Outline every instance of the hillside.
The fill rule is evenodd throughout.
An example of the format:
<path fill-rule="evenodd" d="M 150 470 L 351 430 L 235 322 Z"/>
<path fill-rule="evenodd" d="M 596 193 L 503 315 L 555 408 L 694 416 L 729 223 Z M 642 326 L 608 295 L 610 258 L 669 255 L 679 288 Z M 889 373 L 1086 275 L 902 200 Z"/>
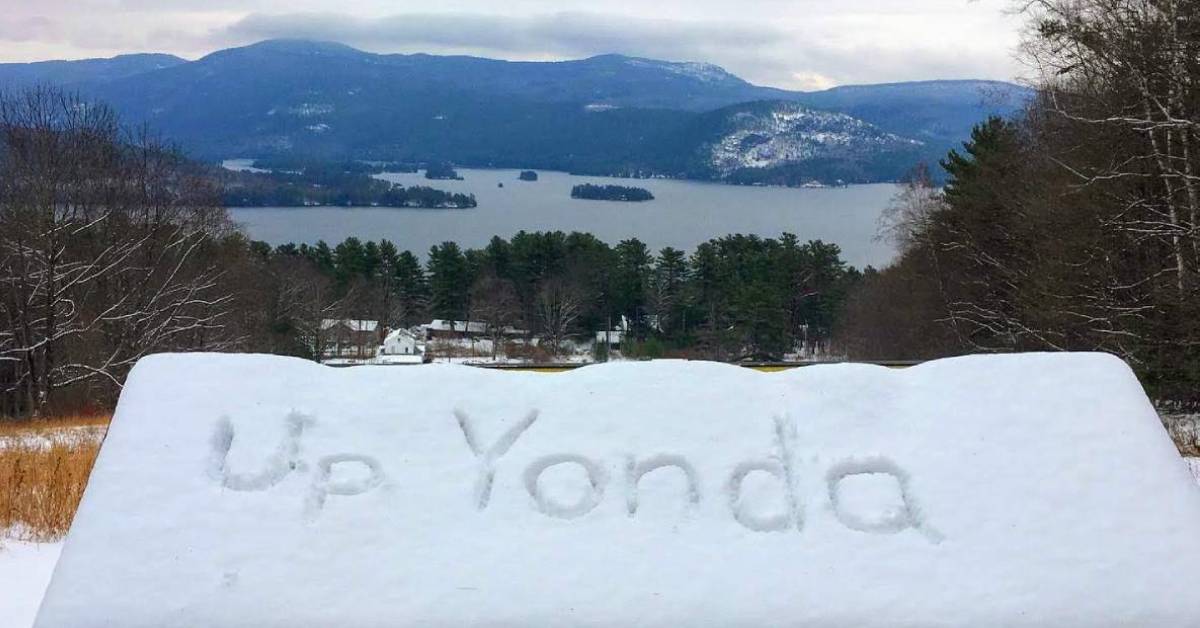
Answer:
<path fill-rule="evenodd" d="M 49 61 L 29 63 L 0 63 L 0 85 L 8 89 L 19 88 L 41 84 L 68 85 L 79 83 L 103 83 L 134 75 L 167 68 L 186 63 L 184 59 L 168 54 L 129 54 L 111 58 L 68 61 Z"/>

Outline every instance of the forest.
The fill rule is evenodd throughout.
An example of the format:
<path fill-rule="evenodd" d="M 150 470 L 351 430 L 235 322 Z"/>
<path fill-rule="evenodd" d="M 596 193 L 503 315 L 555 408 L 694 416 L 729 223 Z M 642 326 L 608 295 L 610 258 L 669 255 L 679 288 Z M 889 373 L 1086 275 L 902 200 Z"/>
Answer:
<path fill-rule="evenodd" d="M 424 176 L 426 179 L 435 180 L 462 180 L 463 178 L 449 162 L 434 162 L 427 164 Z"/>
<path fill-rule="evenodd" d="M 1200 3 L 1176 1 L 1038 0 L 1022 4 L 1028 26 L 1022 56 L 1041 75 L 1038 96 L 1019 117 L 981 121 L 964 148 L 950 152 L 940 164 L 947 176 L 944 188 L 933 185 L 929 168 L 916 168 L 889 210 L 884 231 L 900 248 L 899 260 L 879 272 L 866 272 L 862 286 L 850 298 L 840 335 L 850 356 L 866 358 L 928 358 L 971 352 L 1051 351 L 1105 351 L 1130 363 L 1155 398 L 1183 404 L 1200 404 Z"/>
<path fill-rule="evenodd" d="M 623 317 L 630 322 L 635 354 L 647 357 L 703 357 L 722 360 L 780 360 L 787 354 L 827 350 L 836 313 L 861 274 L 843 262 L 838 246 L 817 241 L 803 242 L 789 233 L 777 238 L 737 235 L 713 239 L 688 252 L 668 247 L 656 252 L 635 238 L 611 245 L 585 233 L 519 232 L 510 239 L 496 236 L 482 249 L 464 249 L 452 241 L 431 247 L 425 264 L 410 251 L 399 251 L 390 241 L 364 242 L 352 237 L 332 247 L 325 243 L 276 246 L 250 242 L 257 290 L 269 291 L 252 299 L 259 304 L 282 303 L 298 274 L 324 286 L 300 311 L 320 313 L 301 323 L 288 305 L 256 312 L 271 317 L 253 350 L 312 357 L 304 346 L 305 328 L 323 318 L 359 318 L 380 321 L 391 327 L 409 327 L 435 318 L 480 321 L 497 330 L 507 327 L 526 329 L 555 347 L 570 337 L 589 337 Z"/>

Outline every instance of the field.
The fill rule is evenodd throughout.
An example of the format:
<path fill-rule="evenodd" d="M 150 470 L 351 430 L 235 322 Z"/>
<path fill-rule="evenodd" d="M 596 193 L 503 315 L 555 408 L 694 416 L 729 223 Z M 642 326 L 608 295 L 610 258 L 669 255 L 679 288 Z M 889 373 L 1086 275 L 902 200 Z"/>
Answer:
<path fill-rule="evenodd" d="M 70 417 L 32 423 L 0 424 L 0 545 L 6 538 L 10 540 L 45 542 L 59 540 L 66 534 L 84 489 L 109 421 L 107 416 Z"/>

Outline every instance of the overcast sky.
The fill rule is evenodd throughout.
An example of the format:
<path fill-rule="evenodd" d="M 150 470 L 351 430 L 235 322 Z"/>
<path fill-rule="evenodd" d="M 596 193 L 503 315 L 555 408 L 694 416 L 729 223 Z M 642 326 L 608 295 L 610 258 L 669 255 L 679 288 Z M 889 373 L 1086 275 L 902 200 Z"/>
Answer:
<path fill-rule="evenodd" d="M 807 90 L 841 84 L 951 78 L 1015 79 L 1023 70 L 1013 58 L 1020 21 L 1007 13 L 1008 0 L 565 0 L 425 0 L 421 2 L 377 0 L 0 0 L 0 62 L 101 57 L 130 52 L 169 52 L 192 60 L 218 49 L 279 37 L 299 37 L 338 41 L 375 52 L 418 52 L 468 54 L 508 59 L 555 60 L 612 52 L 663 59 L 713 62 L 757 84 Z"/>

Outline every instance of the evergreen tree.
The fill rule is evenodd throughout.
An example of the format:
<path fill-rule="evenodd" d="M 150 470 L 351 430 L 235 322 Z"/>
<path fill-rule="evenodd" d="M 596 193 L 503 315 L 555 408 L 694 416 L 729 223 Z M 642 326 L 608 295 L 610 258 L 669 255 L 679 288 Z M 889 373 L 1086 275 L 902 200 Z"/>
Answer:
<path fill-rule="evenodd" d="M 465 320 L 467 312 L 468 294 L 471 284 L 469 280 L 470 274 L 466 257 L 455 242 L 445 242 L 430 248 L 428 263 L 428 271 L 430 294 L 430 309 L 433 317 L 451 320 Z"/>

